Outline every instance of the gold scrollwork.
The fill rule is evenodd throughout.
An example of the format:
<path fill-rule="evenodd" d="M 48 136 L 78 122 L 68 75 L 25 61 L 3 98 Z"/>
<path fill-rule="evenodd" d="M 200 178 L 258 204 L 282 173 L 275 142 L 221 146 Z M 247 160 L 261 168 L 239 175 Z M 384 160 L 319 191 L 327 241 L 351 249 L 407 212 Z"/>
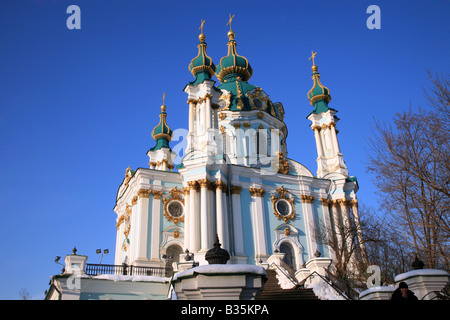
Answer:
<path fill-rule="evenodd" d="M 173 217 L 169 212 L 168 207 L 170 203 L 170 202 L 175 201 L 182 203 L 183 207 L 183 212 L 184 210 L 184 200 L 185 199 L 180 196 L 185 193 L 183 189 L 179 189 L 175 187 L 169 191 L 170 195 L 169 197 L 167 196 L 162 198 L 163 206 L 163 213 L 165 217 L 169 222 L 171 221 L 177 225 L 180 221 L 184 223 L 184 212 L 179 216 Z"/>
<path fill-rule="evenodd" d="M 279 220 L 283 220 L 286 224 L 287 222 L 288 224 L 289 220 L 294 220 L 296 216 L 294 205 L 295 198 L 294 200 L 294 198 L 284 187 L 283 185 L 276 190 L 278 195 L 279 196 L 272 195 L 271 200 L 273 204 L 273 208 L 274 214 L 277 218 Z M 286 215 L 281 214 L 278 210 L 277 207 L 277 202 L 280 200 L 285 200 L 290 206 L 290 214 Z"/>

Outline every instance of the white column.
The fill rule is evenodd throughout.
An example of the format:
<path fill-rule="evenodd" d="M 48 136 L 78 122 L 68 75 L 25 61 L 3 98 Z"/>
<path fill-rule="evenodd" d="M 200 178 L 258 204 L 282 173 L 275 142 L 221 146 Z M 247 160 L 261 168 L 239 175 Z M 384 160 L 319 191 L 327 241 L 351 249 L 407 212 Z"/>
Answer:
<path fill-rule="evenodd" d="M 237 256 L 244 256 L 244 242 L 243 235 L 242 218 L 240 198 L 240 193 L 243 187 L 237 186 L 231 186 L 232 201 L 233 223 L 234 234 L 235 254 Z"/>
<path fill-rule="evenodd" d="M 194 100 L 190 99 L 189 100 L 189 133 L 192 134 L 194 133 L 194 122 L 195 112 L 194 108 L 195 108 Z"/>
<path fill-rule="evenodd" d="M 198 124 L 200 128 L 198 129 L 200 129 L 198 133 L 198 134 L 202 134 L 205 130 L 206 126 L 206 106 L 204 100 L 201 101 L 199 111 L 200 115 L 199 122 Z"/>
<path fill-rule="evenodd" d="M 252 205 L 253 224 L 254 224 L 255 257 L 256 263 L 263 258 L 267 258 L 267 242 L 266 237 L 265 228 L 264 207 L 263 202 L 265 191 L 264 189 L 250 188 L 250 193 L 253 198 Z"/>
<path fill-rule="evenodd" d="M 337 200 L 333 200 L 332 202 L 330 218 L 331 216 L 333 221 L 334 226 L 334 230 L 336 238 L 336 250 L 340 250 L 340 249 L 343 245 L 342 222 L 340 218 L 339 209 L 339 204 Z"/>
<path fill-rule="evenodd" d="M 115 264 L 117 265 L 122 264 L 121 257 L 122 251 L 121 246 L 122 248 L 122 242 L 121 237 L 120 226 L 116 227 L 117 231 L 116 232 L 116 241 L 115 260 Z"/>
<path fill-rule="evenodd" d="M 130 250 L 128 255 L 130 260 L 130 261 L 134 261 L 136 256 L 136 252 L 137 232 L 136 228 L 138 212 L 138 207 L 137 205 L 138 199 L 137 195 L 132 198 L 131 219 L 131 227 L 129 239 L 130 239 Z M 121 264 L 123 262 L 121 262 L 117 264 Z"/>
<path fill-rule="evenodd" d="M 347 205 L 347 201 L 343 198 L 342 199 L 338 199 L 338 202 L 340 206 L 342 219 L 344 227 L 344 236 L 346 237 L 347 247 L 348 250 L 351 250 L 352 242 L 352 236 L 350 233 L 352 229 L 351 225 L 351 221 L 349 209 Z"/>
<path fill-rule="evenodd" d="M 208 202 L 207 189 L 209 181 L 205 178 L 198 181 L 200 188 L 200 199 L 201 203 L 200 207 L 201 223 L 200 222 L 201 228 L 201 251 L 206 251 L 210 249 L 209 236 L 209 225 L 208 206 Z"/>
<path fill-rule="evenodd" d="M 315 253 L 318 248 L 317 246 L 317 242 L 315 238 L 316 234 L 315 233 L 315 222 L 313 214 L 313 207 L 314 197 L 306 195 L 301 195 L 303 213 L 305 220 L 305 227 L 307 244 L 308 252 L 309 259 L 314 258 Z"/>
<path fill-rule="evenodd" d="M 319 129 L 320 131 L 320 127 L 318 126 L 314 126 L 313 128 L 316 142 L 317 154 L 318 152 L 318 157 L 322 157 L 324 155 L 323 150 L 320 134 Z"/>
<path fill-rule="evenodd" d="M 217 231 L 216 233 L 216 227 L 215 208 L 215 188 L 216 190 L 214 183 L 210 182 L 208 184 L 207 197 L 208 195 L 208 203 L 209 221 L 208 219 L 209 225 L 209 238 L 208 242 L 210 245 L 210 249 L 216 238 Z"/>
<path fill-rule="evenodd" d="M 330 127 L 332 139 L 333 141 L 334 149 L 336 153 L 340 153 L 340 149 L 339 144 L 337 138 L 337 133 L 335 128 L 336 124 L 337 123 L 332 122 L 331 124 L 330 122 Z"/>
<path fill-rule="evenodd" d="M 152 219 L 151 228 L 152 226 L 151 235 L 151 252 L 150 261 L 160 261 L 159 253 L 160 237 L 160 221 L 161 213 L 160 215 L 161 207 L 161 197 L 164 191 L 152 190 L 153 197 L 152 202 Z"/>
<path fill-rule="evenodd" d="M 205 119 L 206 125 L 205 129 L 209 129 L 213 126 L 211 126 L 211 122 L 212 116 L 211 118 L 212 113 L 211 104 L 211 95 L 206 95 L 206 102 L 205 111 L 206 115 Z"/>
<path fill-rule="evenodd" d="M 189 250 L 193 252 L 197 252 L 200 248 L 200 231 L 199 224 L 198 199 L 197 191 L 198 187 L 198 183 L 195 181 L 189 181 L 188 183 L 190 190 L 190 213 L 189 211 L 190 217 L 189 216 L 190 224 L 190 231 L 189 229 L 190 237 L 190 243 L 191 247 Z"/>
<path fill-rule="evenodd" d="M 359 217 L 358 207 L 358 203 L 357 198 L 353 200 L 349 201 L 350 205 L 351 205 L 355 224 L 357 232 L 358 241 L 361 251 L 363 259 L 367 261 L 366 249 L 363 237 L 362 230 Z"/>
<path fill-rule="evenodd" d="M 331 222 L 329 206 L 331 204 L 331 200 L 327 199 L 320 199 L 320 200 L 322 204 L 324 220 L 324 224 L 326 229 L 327 238 L 327 242 L 333 241 L 334 233 Z M 336 261 L 336 255 L 331 246 L 327 246 L 329 247 L 330 254 L 330 258 L 331 258 Z"/>
<path fill-rule="evenodd" d="M 225 184 L 222 190 L 223 220 L 223 235 L 224 237 L 222 241 L 221 239 L 222 247 L 225 249 L 229 251 L 231 249 L 230 246 L 230 238 L 229 227 L 228 206 L 227 191 L 227 187 Z"/>
<path fill-rule="evenodd" d="M 184 211 L 185 209 L 184 218 L 184 250 L 189 249 L 187 250 L 191 250 L 190 237 L 190 191 L 188 187 L 184 187 L 186 188 L 183 188 L 184 196 Z"/>
<path fill-rule="evenodd" d="M 220 243 L 222 244 L 222 248 L 223 248 L 224 240 L 226 236 L 225 231 L 224 215 L 223 208 L 223 203 L 222 190 L 225 186 L 221 180 L 215 182 L 216 190 L 216 228 Z"/>
<path fill-rule="evenodd" d="M 136 242 L 137 250 L 137 255 L 135 261 L 148 261 L 147 253 L 148 233 L 148 226 L 149 204 L 149 194 L 150 190 L 140 189 L 138 192 L 138 226 Z"/>

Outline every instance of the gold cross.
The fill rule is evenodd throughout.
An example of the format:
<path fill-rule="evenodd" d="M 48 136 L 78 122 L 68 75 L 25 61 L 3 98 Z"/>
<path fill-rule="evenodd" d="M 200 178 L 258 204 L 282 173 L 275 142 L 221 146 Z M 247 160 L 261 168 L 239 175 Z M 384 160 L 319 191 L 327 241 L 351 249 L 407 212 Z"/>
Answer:
<path fill-rule="evenodd" d="M 201 22 L 201 24 L 199 30 L 201 30 L 202 35 L 203 33 L 203 26 L 205 22 L 206 21 L 202 19 Z"/>
<path fill-rule="evenodd" d="M 165 92 L 163 92 L 163 96 L 162 101 L 163 101 L 163 105 L 166 105 L 164 104 L 165 96 L 166 96 Z"/>
<path fill-rule="evenodd" d="M 232 30 L 231 27 L 231 23 L 235 16 L 236 15 L 233 15 L 229 14 L 229 20 L 227 24 L 228 25 L 230 25 L 230 32 Z"/>
<path fill-rule="evenodd" d="M 317 54 L 317 52 L 314 53 L 314 51 L 312 51 L 312 54 L 311 57 L 307 60 L 311 60 L 311 58 L 313 62 L 313 66 L 315 66 L 315 62 L 314 59 Z"/>

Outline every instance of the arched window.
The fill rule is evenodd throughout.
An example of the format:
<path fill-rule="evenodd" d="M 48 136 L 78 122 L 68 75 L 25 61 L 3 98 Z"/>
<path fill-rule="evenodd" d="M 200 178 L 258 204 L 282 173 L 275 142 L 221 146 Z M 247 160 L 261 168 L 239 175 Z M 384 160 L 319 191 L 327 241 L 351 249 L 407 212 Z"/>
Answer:
<path fill-rule="evenodd" d="M 166 262 L 165 266 L 167 270 L 165 274 L 171 276 L 173 272 L 173 265 L 171 265 L 175 262 L 178 263 L 180 254 L 184 251 L 182 249 L 179 245 L 173 244 L 168 247 L 167 246 L 166 255 Z"/>
<path fill-rule="evenodd" d="M 292 245 L 287 242 L 283 242 L 280 246 L 280 252 L 285 254 L 283 260 L 286 264 L 295 270 L 295 253 L 293 249 Z"/>

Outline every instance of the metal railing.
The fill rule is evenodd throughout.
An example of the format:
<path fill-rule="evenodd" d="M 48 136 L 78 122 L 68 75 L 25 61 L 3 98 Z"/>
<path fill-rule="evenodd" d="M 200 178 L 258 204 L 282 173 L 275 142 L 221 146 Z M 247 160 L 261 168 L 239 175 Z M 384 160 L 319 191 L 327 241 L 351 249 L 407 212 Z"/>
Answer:
<path fill-rule="evenodd" d="M 276 269 L 280 271 L 294 286 L 295 287 L 297 287 L 298 283 L 295 278 L 294 280 L 285 270 L 275 263 L 273 262 L 270 266 L 271 268 L 276 267 Z"/>
<path fill-rule="evenodd" d="M 147 276 L 170 277 L 173 271 L 171 268 L 159 267 L 147 267 L 128 265 L 124 264 L 120 265 L 94 264 L 86 264 L 85 269 L 85 273 L 88 275 L 104 275 L 102 274 L 111 275 L 128 275 L 132 276 L 141 275 Z"/>

